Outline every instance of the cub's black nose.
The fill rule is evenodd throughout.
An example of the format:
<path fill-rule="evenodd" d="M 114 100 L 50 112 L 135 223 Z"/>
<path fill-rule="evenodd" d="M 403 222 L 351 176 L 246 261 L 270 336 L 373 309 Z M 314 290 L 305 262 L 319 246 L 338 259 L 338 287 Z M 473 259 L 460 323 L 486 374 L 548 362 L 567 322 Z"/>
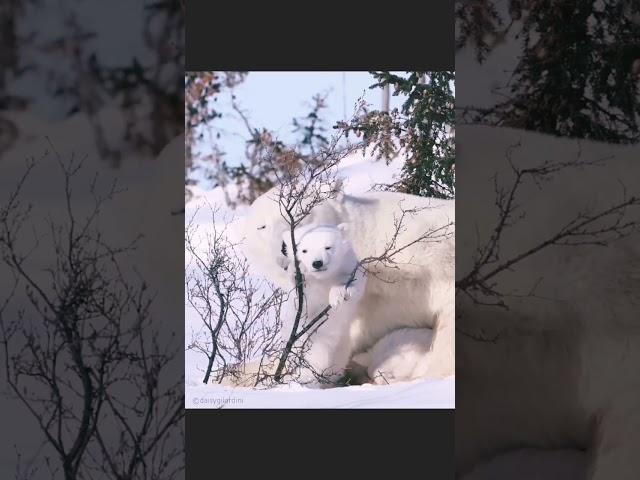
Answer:
<path fill-rule="evenodd" d="M 313 268 L 318 269 L 322 267 L 323 266 L 323 262 L 321 260 L 317 260 L 312 263 Z"/>

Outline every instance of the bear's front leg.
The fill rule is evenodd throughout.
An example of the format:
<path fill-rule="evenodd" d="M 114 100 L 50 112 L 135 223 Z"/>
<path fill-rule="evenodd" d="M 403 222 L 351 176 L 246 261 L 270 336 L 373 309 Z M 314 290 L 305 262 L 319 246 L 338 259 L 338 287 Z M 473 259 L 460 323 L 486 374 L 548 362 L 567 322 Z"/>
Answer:
<path fill-rule="evenodd" d="M 329 334 L 318 338 L 310 346 L 307 352 L 303 354 L 306 365 L 303 366 L 298 382 L 308 386 L 324 388 L 335 386 L 336 382 L 343 376 L 350 356 L 350 349 L 347 332 L 345 328 L 337 328 Z M 340 325 L 342 323 L 337 321 L 333 323 Z"/>
<path fill-rule="evenodd" d="M 346 294 L 345 296 L 347 300 L 356 302 L 360 300 L 364 295 L 366 283 L 366 279 L 364 273 L 358 268 L 353 279 L 345 285 Z"/>
<path fill-rule="evenodd" d="M 309 349 L 304 355 L 304 360 L 306 364 L 301 367 L 300 374 L 297 379 L 298 383 L 307 386 L 317 388 L 323 386 L 323 381 L 329 372 L 332 365 L 331 358 L 331 350 L 330 346 L 323 342 L 319 341 L 313 343 Z"/>
<path fill-rule="evenodd" d="M 347 284 L 335 286 L 330 289 L 329 298 L 329 302 L 332 307 L 337 306 L 346 301 L 350 301 L 357 302 L 363 297 L 366 283 L 363 273 L 362 275 L 358 270 L 353 279 L 348 280 Z"/>
<path fill-rule="evenodd" d="M 330 288 L 329 295 L 329 303 L 332 307 L 336 307 L 340 305 L 349 298 L 346 296 L 348 295 L 347 288 L 343 285 L 338 285 Z"/>

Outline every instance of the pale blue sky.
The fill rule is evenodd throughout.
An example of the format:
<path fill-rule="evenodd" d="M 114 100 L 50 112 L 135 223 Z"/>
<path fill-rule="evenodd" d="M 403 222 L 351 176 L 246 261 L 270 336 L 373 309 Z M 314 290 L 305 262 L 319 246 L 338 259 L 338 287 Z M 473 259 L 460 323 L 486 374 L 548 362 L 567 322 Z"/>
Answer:
<path fill-rule="evenodd" d="M 235 89 L 237 100 L 255 128 L 266 128 L 276 133 L 279 139 L 288 142 L 294 138 L 292 123 L 293 118 L 305 115 L 310 111 L 313 95 L 320 93 L 328 93 L 327 102 L 328 108 L 323 111 L 328 136 L 332 134 L 332 126 L 338 121 L 351 116 L 358 98 L 364 94 L 364 99 L 376 109 L 381 107 L 382 93 L 380 89 L 371 90 L 367 88 L 376 81 L 368 72 L 250 72 L 243 83 Z M 207 151 L 207 145 L 214 141 L 226 154 L 226 159 L 229 164 L 236 164 L 244 155 L 245 141 L 249 138 L 240 117 L 230 107 L 230 93 L 226 91 L 220 95 L 215 107 L 224 117 L 214 120 L 215 129 L 208 141 L 206 134 L 201 147 L 203 152 Z M 391 96 L 390 107 L 401 106 L 401 98 Z M 215 139 L 215 133 L 220 133 L 220 139 Z"/>

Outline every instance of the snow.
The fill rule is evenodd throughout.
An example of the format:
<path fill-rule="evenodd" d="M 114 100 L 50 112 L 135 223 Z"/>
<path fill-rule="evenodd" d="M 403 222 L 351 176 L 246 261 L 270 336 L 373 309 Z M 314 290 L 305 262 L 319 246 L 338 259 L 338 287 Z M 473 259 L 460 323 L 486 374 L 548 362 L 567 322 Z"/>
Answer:
<path fill-rule="evenodd" d="M 214 384 L 204 385 L 202 381 L 207 358 L 202 354 L 186 349 L 185 354 L 185 408 L 388 408 L 455 408 L 455 377 L 451 377 L 440 380 L 420 380 L 384 385 L 366 385 L 319 389 L 294 384 L 284 385 L 269 389 L 235 388 Z M 403 163 L 402 152 L 387 165 L 384 160 L 376 161 L 370 153 L 360 150 L 349 154 L 340 163 L 338 173 L 343 182 L 345 192 L 351 194 L 365 193 L 378 183 L 391 183 L 396 180 Z M 220 209 L 215 217 L 219 227 L 225 220 L 241 218 L 246 212 L 246 206 L 231 210 L 226 206 L 224 193 L 219 187 L 208 191 L 194 187 L 192 197 L 185 207 L 185 222 L 193 222 L 198 228 L 196 239 L 203 239 L 214 227 L 211 221 L 211 205 Z M 189 305 L 185 305 L 185 347 L 191 341 L 193 332 L 201 330 L 201 321 Z M 228 231 L 233 235 L 233 222 Z M 198 247 L 203 248 L 206 242 L 200 242 Z M 184 260 L 189 266 L 189 254 Z"/>
<path fill-rule="evenodd" d="M 453 376 L 440 380 L 416 380 L 412 382 L 400 382 L 388 385 L 365 385 L 326 389 L 321 390 L 308 388 L 295 384 L 285 385 L 267 390 L 244 388 L 234 388 L 216 385 L 186 385 L 185 408 L 189 409 L 230 408 L 286 408 L 290 409 L 305 408 L 412 408 L 445 409 L 453 408 L 454 400 L 455 379 Z"/>

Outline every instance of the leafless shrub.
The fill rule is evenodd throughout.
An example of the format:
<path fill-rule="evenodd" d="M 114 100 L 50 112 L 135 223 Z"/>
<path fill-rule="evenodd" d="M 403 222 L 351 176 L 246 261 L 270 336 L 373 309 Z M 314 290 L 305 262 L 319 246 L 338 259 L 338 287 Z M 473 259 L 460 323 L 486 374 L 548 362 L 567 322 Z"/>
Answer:
<path fill-rule="evenodd" d="M 185 246 L 190 258 L 187 265 L 186 284 L 186 300 L 201 320 L 202 329 L 193 331 L 191 341 L 187 349 L 199 352 L 207 357 L 207 366 L 204 372 L 203 383 L 221 382 L 228 377 L 238 378 L 245 373 L 244 368 L 248 362 L 258 359 L 261 365 L 268 364 L 268 359 L 276 345 L 281 322 L 280 315 L 285 294 L 272 285 L 255 280 L 250 275 L 249 264 L 228 236 L 228 221 L 221 218 L 220 209 L 210 206 L 212 231 L 198 240 L 199 231 L 194 222 L 195 213 L 185 229 Z M 260 377 L 261 367 L 255 374 Z"/>
<path fill-rule="evenodd" d="M 102 209 L 120 192 L 114 183 L 103 191 L 96 176 L 88 188 L 93 205 L 84 217 L 77 213 L 79 204 L 74 195 L 78 190 L 78 176 L 83 167 L 83 159 L 63 160 L 54 150 L 52 155 L 60 167 L 65 205 L 64 218 L 55 221 L 52 216 L 45 220 L 46 233 L 37 233 L 33 208 L 21 200 L 23 188 L 38 164 L 29 160 L 25 173 L 0 209 L 0 259 L 13 287 L 4 293 L 0 306 L 0 333 L 6 382 L 14 398 L 23 405 L 38 425 L 46 444 L 46 466 L 53 477 L 59 474 L 68 480 L 82 478 L 153 479 L 178 477 L 184 466 L 183 450 L 174 437 L 182 435 L 183 398 L 181 377 L 167 378 L 166 371 L 178 352 L 161 339 L 150 311 L 153 296 L 143 279 L 133 277 L 125 267 L 127 255 L 135 249 L 136 241 L 117 247 L 108 244 L 99 226 Z M 54 260 L 42 270 L 31 257 L 43 248 L 51 248 Z M 31 245 L 26 241 L 33 226 Z"/>
<path fill-rule="evenodd" d="M 584 160 L 580 150 L 575 158 L 565 161 L 555 161 L 547 160 L 534 167 L 520 168 L 513 160 L 513 152 L 521 146 L 518 142 L 506 150 L 506 158 L 511 169 L 512 181 L 505 186 L 499 182 L 498 175 L 494 175 L 495 202 L 498 212 L 496 224 L 487 240 L 476 248 L 472 269 L 456 281 L 456 289 L 477 304 L 508 308 L 504 298 L 517 295 L 498 289 L 498 275 L 511 270 L 524 260 L 550 247 L 567 247 L 588 245 L 597 246 L 605 246 L 638 230 L 638 221 L 626 219 L 629 208 L 640 206 L 640 198 L 628 195 L 622 182 L 620 200 L 606 207 L 596 211 L 586 208 L 578 212 L 556 231 L 534 245 L 508 256 L 503 255 L 501 249 L 503 239 L 506 231 L 513 227 L 525 218 L 526 212 L 519 197 L 524 186 L 531 181 L 539 190 L 558 173 L 568 169 L 580 169 L 601 166 L 606 159 Z M 535 297 L 536 283 L 526 295 Z"/>
<path fill-rule="evenodd" d="M 452 238 L 454 234 L 453 229 L 455 223 L 451 221 L 443 225 L 426 230 L 408 241 L 400 243 L 399 239 L 415 216 L 431 207 L 424 207 L 404 208 L 401 201 L 399 205 L 400 215 L 394 216 L 394 229 L 382 252 L 376 255 L 367 257 L 360 260 L 359 264 L 367 273 L 375 276 L 382 281 L 391 282 L 383 273 L 385 269 L 399 269 L 397 255 L 409 248 L 417 244 L 437 243 Z M 413 257 L 403 263 L 413 264 Z"/>

